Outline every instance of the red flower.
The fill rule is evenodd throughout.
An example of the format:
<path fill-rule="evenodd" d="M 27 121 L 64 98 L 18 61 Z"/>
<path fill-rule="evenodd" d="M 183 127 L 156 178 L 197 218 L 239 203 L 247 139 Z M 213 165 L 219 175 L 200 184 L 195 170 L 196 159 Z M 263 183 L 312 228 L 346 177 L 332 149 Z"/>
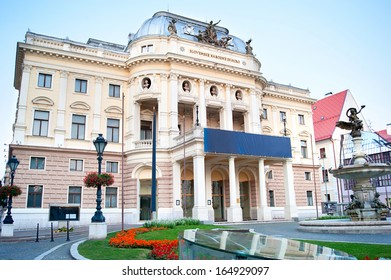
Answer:
<path fill-rule="evenodd" d="M 97 187 L 98 185 L 103 186 L 109 186 L 113 184 L 114 182 L 114 178 L 112 174 L 108 173 L 101 173 L 100 175 L 96 172 L 90 172 L 84 177 L 83 181 L 86 187 Z"/>
<path fill-rule="evenodd" d="M 109 245 L 120 248 L 148 248 L 152 249 L 149 255 L 151 258 L 156 259 L 177 260 L 178 258 L 176 251 L 178 247 L 178 240 L 148 240 L 136 239 L 136 235 L 152 231 L 160 230 L 164 230 L 167 228 L 161 228 L 154 227 L 150 228 L 137 228 L 131 229 L 117 233 L 117 235 L 109 240 Z"/>
<path fill-rule="evenodd" d="M 2 186 L 4 187 L 0 187 L 0 199 L 4 199 L 8 197 L 8 196 L 12 196 L 15 197 L 21 195 L 22 191 L 21 190 L 18 186 Z"/>

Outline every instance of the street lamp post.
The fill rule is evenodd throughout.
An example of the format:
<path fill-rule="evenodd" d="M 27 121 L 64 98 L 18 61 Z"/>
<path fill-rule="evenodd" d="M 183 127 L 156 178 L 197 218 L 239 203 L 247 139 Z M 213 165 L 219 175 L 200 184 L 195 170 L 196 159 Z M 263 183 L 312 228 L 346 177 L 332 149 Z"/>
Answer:
<path fill-rule="evenodd" d="M 95 146 L 98 156 L 97 161 L 98 159 L 98 175 L 102 174 L 101 173 L 101 166 L 103 157 L 102 156 L 105 148 L 107 144 L 107 141 L 103 138 L 102 134 L 98 134 L 100 135 L 93 141 L 94 146 Z M 97 196 L 96 203 L 97 201 L 96 211 L 94 215 L 91 219 L 92 222 L 97 222 L 101 223 L 105 222 L 105 218 L 101 210 L 102 209 L 101 204 L 102 200 L 101 195 L 102 194 L 101 189 L 101 185 L 97 185 Z"/>
<path fill-rule="evenodd" d="M 15 170 L 16 170 L 19 164 L 19 162 L 16 157 L 17 156 L 13 156 L 7 163 L 7 164 L 10 169 L 10 185 L 13 186 L 13 183 L 15 174 Z M 7 214 L 3 222 L 5 224 L 13 224 L 14 221 L 13 221 L 11 213 L 12 203 L 12 196 L 11 194 L 8 198 L 7 209 Z"/>

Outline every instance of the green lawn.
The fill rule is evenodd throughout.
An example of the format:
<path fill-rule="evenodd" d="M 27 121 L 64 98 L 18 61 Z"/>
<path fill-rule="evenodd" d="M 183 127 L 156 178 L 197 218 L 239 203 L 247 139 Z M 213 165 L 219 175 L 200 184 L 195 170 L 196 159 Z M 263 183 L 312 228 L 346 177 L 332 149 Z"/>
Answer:
<path fill-rule="evenodd" d="M 116 233 L 110 233 L 105 240 L 89 240 L 84 242 L 79 245 L 78 250 L 79 254 L 89 259 L 96 260 L 140 260 L 147 259 L 147 255 L 150 250 L 149 249 L 129 248 L 118 248 L 109 246 L 109 239 L 115 236 Z M 146 240 L 161 240 L 165 239 L 170 240 L 174 240 L 178 238 L 178 234 L 186 229 L 196 229 L 194 228 L 204 229 L 223 228 L 222 226 L 206 225 L 201 224 L 199 225 L 177 226 L 175 228 L 162 231 L 155 231 L 142 234 L 139 238 Z"/>
<path fill-rule="evenodd" d="M 365 259 L 365 257 L 369 257 L 370 259 L 381 258 L 387 258 L 391 259 L 391 245 L 358 243 L 338 242 L 316 241 L 312 240 L 300 240 L 302 241 L 331 248 L 341 251 L 345 252 L 356 257 L 358 260 Z"/>
<path fill-rule="evenodd" d="M 89 240 L 79 245 L 79 254 L 89 259 L 96 260 L 140 260 L 147 259 L 147 255 L 150 250 L 149 249 L 129 248 L 116 248 L 108 245 L 109 239 L 117 233 L 110 233 L 105 240 Z M 331 242 L 308 240 L 303 240 L 301 241 L 328 247 L 345 252 L 356 257 L 358 259 L 363 259 L 367 256 L 371 259 L 380 258 L 391 258 L 391 245 L 370 244 L 338 242 Z M 209 225 L 201 225 L 195 225 L 177 226 L 173 228 L 162 231 L 154 231 L 143 234 L 138 237 L 147 240 L 161 240 L 165 239 L 169 240 L 173 240 L 177 239 L 179 233 L 187 229 L 195 229 L 193 228 L 205 229 L 222 228 L 221 226 Z"/>

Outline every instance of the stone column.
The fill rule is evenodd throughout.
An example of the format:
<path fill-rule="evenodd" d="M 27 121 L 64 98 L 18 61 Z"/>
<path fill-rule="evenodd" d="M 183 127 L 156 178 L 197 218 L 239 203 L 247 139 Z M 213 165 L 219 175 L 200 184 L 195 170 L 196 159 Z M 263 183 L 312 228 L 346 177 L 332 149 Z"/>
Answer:
<path fill-rule="evenodd" d="M 203 127 L 207 127 L 206 107 L 205 100 L 205 80 L 200 80 L 199 83 L 199 89 L 200 87 L 199 96 L 199 118 L 200 126 Z"/>
<path fill-rule="evenodd" d="M 265 174 L 264 159 L 259 159 L 258 164 L 259 182 L 259 186 L 258 195 L 259 205 L 257 211 L 257 220 L 272 220 L 271 210 L 269 206 L 268 208 L 267 201 L 266 180 Z"/>
<path fill-rule="evenodd" d="M 287 159 L 283 164 L 284 181 L 285 193 L 285 218 L 288 219 L 298 219 L 298 212 L 296 204 L 295 192 L 294 187 L 294 177 L 292 163 L 292 159 Z"/>
<path fill-rule="evenodd" d="M 17 117 L 14 129 L 14 135 L 13 144 L 24 144 L 24 139 L 26 132 L 26 121 L 27 99 L 28 91 L 30 80 L 30 76 L 32 67 L 31 65 L 23 64 L 23 68 L 21 84 L 19 93 L 18 106 Z"/>
<path fill-rule="evenodd" d="M 204 221 L 208 220 L 208 211 L 206 205 L 206 200 L 205 177 L 205 159 L 203 155 L 197 155 L 193 157 L 194 186 L 194 201 L 193 214 L 193 218 L 198 219 Z"/>
<path fill-rule="evenodd" d="M 235 157 L 231 156 L 230 158 L 229 156 L 229 179 L 230 201 L 230 205 L 227 209 L 227 221 L 230 222 L 235 222 L 242 221 L 243 219 L 241 206 L 240 208 L 240 200 L 238 188 L 237 183 L 236 174 L 235 161 Z"/>
<path fill-rule="evenodd" d="M 224 125 L 223 129 L 232 131 L 233 129 L 233 120 L 232 113 L 231 94 L 231 90 L 232 86 L 228 84 L 227 84 L 225 88 L 226 90 L 226 102 L 224 110 L 225 111 L 224 120 Z"/>
<path fill-rule="evenodd" d="M 167 90 L 168 88 L 168 84 L 167 80 L 168 76 L 165 74 L 161 74 L 160 76 L 161 88 L 161 96 L 158 100 L 158 116 L 157 120 L 158 128 L 157 126 L 158 133 L 157 137 L 159 137 L 159 146 L 162 147 L 168 147 L 169 145 L 169 132 L 168 103 L 168 94 Z"/>
<path fill-rule="evenodd" d="M 259 103 L 256 92 L 253 90 L 251 90 L 250 93 L 250 125 L 249 130 L 250 128 L 250 133 L 259 133 L 260 121 L 259 107 Z"/>
<path fill-rule="evenodd" d="M 170 134 L 171 138 L 175 137 L 179 135 L 178 122 L 178 75 L 174 73 L 170 73 L 169 79 L 169 84 L 170 90 L 168 95 L 170 96 L 169 112 L 170 126 Z"/>
<path fill-rule="evenodd" d="M 55 146 L 58 147 L 64 147 L 65 135 L 66 130 L 64 126 L 65 126 L 65 117 L 66 107 L 65 109 L 66 103 L 67 89 L 68 77 L 69 73 L 65 71 L 61 71 L 60 74 L 60 88 L 58 105 L 57 110 L 57 122 L 55 130 Z"/>

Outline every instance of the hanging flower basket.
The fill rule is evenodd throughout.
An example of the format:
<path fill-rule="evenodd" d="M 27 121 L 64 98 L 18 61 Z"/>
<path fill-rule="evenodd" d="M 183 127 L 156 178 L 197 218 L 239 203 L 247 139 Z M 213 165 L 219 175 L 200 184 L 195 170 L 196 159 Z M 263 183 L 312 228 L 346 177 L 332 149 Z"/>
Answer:
<path fill-rule="evenodd" d="M 18 186 L 2 186 L 4 187 L 0 187 L 0 199 L 4 199 L 10 196 L 15 197 L 21 195 L 22 191 L 21 190 Z"/>
<path fill-rule="evenodd" d="M 113 184 L 114 182 L 114 178 L 112 174 L 108 173 L 103 173 L 99 175 L 98 174 L 97 172 L 90 172 L 92 173 L 88 173 L 84 178 L 83 181 L 86 187 L 96 187 L 100 185 L 101 186 L 109 186 Z"/>

